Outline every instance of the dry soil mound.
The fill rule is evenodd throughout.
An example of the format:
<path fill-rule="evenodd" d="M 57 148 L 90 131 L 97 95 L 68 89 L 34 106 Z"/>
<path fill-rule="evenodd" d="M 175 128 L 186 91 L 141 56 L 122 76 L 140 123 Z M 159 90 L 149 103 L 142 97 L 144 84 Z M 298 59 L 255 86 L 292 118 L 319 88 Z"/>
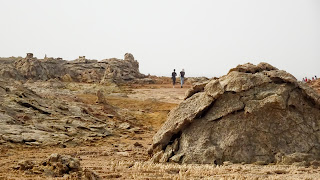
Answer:
<path fill-rule="evenodd" d="M 153 144 L 149 151 L 153 156 L 152 160 L 156 162 L 165 162 L 170 161 L 182 163 L 211 163 L 220 164 L 227 160 L 236 163 L 244 162 L 249 163 L 257 162 L 264 163 L 270 163 L 274 162 L 291 164 L 295 162 L 309 162 L 320 158 L 320 108 L 320 99 L 318 94 L 308 86 L 297 81 L 295 77 L 266 63 L 255 65 L 248 63 L 230 70 L 228 74 L 218 79 L 214 79 L 201 85 L 194 86 L 195 88 L 189 91 L 185 100 L 175 109 L 171 111 L 165 123 L 153 138 Z"/>

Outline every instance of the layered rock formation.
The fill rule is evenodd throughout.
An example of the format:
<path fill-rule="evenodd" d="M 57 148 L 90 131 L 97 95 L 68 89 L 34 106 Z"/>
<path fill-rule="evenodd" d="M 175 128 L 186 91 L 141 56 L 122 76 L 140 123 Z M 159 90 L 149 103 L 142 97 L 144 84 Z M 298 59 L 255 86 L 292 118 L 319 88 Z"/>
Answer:
<path fill-rule="evenodd" d="M 61 145 L 76 145 L 86 140 L 101 138 L 110 135 L 112 130 L 109 126 L 110 114 L 116 115 L 113 111 L 104 109 L 99 104 L 90 106 L 79 101 L 76 95 L 66 88 L 64 84 L 59 81 L 48 82 L 42 86 L 36 83 L 32 83 L 32 88 L 41 93 L 41 95 L 26 87 L 29 83 L 23 85 L 18 82 L 10 81 L 4 81 L 0 79 L 0 144 L 8 144 L 12 143 L 19 144 L 24 144 L 34 146 Z M 95 90 L 91 87 L 93 91 Z"/>
<path fill-rule="evenodd" d="M 286 163 L 288 158 L 297 154 L 302 158 L 295 158 L 305 162 L 320 158 L 320 97 L 315 91 L 306 85 L 297 81 L 295 77 L 266 63 L 255 65 L 248 63 L 230 70 L 228 74 L 218 79 L 213 79 L 207 82 L 194 86 L 186 95 L 186 99 L 176 108 L 170 112 L 167 120 L 153 138 L 153 144 L 148 152 L 153 155 L 152 161 L 159 162 L 198 163 L 221 164 L 225 161 L 251 163 L 255 162 L 272 163 Z"/>
<path fill-rule="evenodd" d="M 56 78 L 65 81 L 83 82 L 92 83 L 104 83 L 107 81 L 125 82 L 126 81 L 144 78 L 145 76 L 139 72 L 139 64 L 130 53 L 126 53 L 124 60 L 112 58 L 99 61 L 86 59 L 85 56 L 81 56 L 77 59 L 73 61 L 66 61 L 61 58 L 56 59 L 52 58 L 38 59 L 33 57 L 32 53 L 28 53 L 26 58 L 4 58 L 0 59 L 0 68 L 1 66 L 0 75 L 4 78 L 12 78 L 18 80 L 26 80 L 30 79 L 37 80 L 47 80 Z"/>
<path fill-rule="evenodd" d="M 129 80 L 132 82 L 137 79 L 144 77 L 139 71 L 139 63 L 134 59 L 132 54 L 126 53 L 125 60 L 115 59 L 110 59 L 101 61 L 89 60 L 82 56 L 78 59 L 74 61 L 66 61 L 59 59 L 47 58 L 44 60 L 35 58 L 32 53 L 28 53 L 26 58 L 4 58 L 0 59 L 0 127 L 0 144 L 11 144 L 11 143 L 35 146 L 60 145 L 75 145 L 87 140 L 99 139 L 108 136 L 115 127 L 110 121 L 114 119 L 122 119 L 117 112 L 117 109 L 108 104 L 105 95 L 122 92 L 115 82 L 125 82 Z M 92 104 L 84 102 L 92 97 L 97 97 L 96 104 Z M 111 68 L 119 73 L 108 76 L 108 73 Z M 106 86 L 106 79 L 108 79 L 108 83 Z M 81 95 L 85 97 L 80 100 Z"/>

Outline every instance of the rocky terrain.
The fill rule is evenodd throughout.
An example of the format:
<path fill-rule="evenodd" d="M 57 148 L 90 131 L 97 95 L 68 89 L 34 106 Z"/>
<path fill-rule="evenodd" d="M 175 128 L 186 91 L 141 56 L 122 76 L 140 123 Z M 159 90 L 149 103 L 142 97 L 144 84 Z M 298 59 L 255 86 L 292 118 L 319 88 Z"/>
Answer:
<path fill-rule="evenodd" d="M 104 60 L 100 62 L 87 60 L 83 57 L 74 61 L 70 62 L 59 59 L 47 59 L 39 60 L 29 53 L 26 58 L 12 59 L 2 59 L 0 65 L 2 65 L 0 83 L 0 98 L 2 102 L 0 107 L 1 117 L 0 143 L 4 144 L 11 143 L 20 143 L 37 146 L 56 145 L 66 146 L 66 144 L 70 144 L 77 145 L 85 140 L 92 139 L 102 138 L 111 134 L 113 129 L 117 126 L 111 120 L 115 120 L 124 121 L 130 117 L 122 116 L 122 109 L 117 109 L 107 103 L 105 96 L 111 94 L 119 96 L 124 95 L 118 86 L 115 82 L 119 83 L 144 77 L 139 71 L 139 66 L 138 62 L 134 60 L 132 54 L 127 53 L 124 60 L 113 59 L 109 60 Z M 88 102 L 87 96 L 93 96 L 97 98 L 92 102 Z"/>
<path fill-rule="evenodd" d="M 210 164 L 203 165 L 197 164 L 185 164 L 193 161 L 171 161 L 172 157 L 180 152 L 186 152 L 184 147 L 180 145 L 184 143 L 191 147 L 197 147 L 192 143 L 188 143 L 189 134 L 194 131 L 192 123 L 182 128 L 180 137 L 173 133 L 167 144 L 161 139 L 161 143 L 152 142 L 152 136 L 159 137 L 159 134 L 170 120 L 175 111 L 186 106 L 186 102 L 190 102 L 190 109 L 199 110 L 198 105 L 203 106 L 206 101 L 199 100 L 199 104 L 194 104 L 193 100 L 208 90 L 207 85 L 224 79 L 225 86 L 235 91 L 229 82 L 235 74 L 244 73 L 242 69 L 249 68 L 240 66 L 224 77 L 209 80 L 205 78 L 190 78 L 184 88 L 172 88 L 170 78 L 166 77 L 145 76 L 139 73 L 138 64 L 131 54 L 126 54 L 124 60 L 111 59 L 99 61 L 86 59 L 82 57 L 74 61 L 65 61 L 59 58 L 36 59 L 30 55 L 25 58 L 2 58 L 0 74 L 0 179 L 46 179 L 50 178 L 59 179 L 196 179 L 211 178 L 226 179 L 230 178 L 243 179 L 257 179 L 261 178 L 278 179 L 320 179 L 320 174 L 318 161 L 308 161 L 314 154 L 310 153 L 300 154 L 288 154 L 282 158 L 293 163 L 276 163 L 260 160 L 238 162 L 228 158 L 217 160 L 215 164 L 212 157 L 206 157 Z M 228 100 L 238 100 L 229 96 L 248 95 L 242 91 L 255 92 L 257 97 L 272 97 L 272 93 L 261 95 L 260 85 L 255 86 L 255 80 L 263 84 L 256 76 L 264 78 L 263 72 L 251 72 L 250 81 L 245 81 L 246 75 L 241 76 L 242 80 L 230 81 L 237 87 L 237 83 L 248 85 L 240 87 L 252 89 L 231 93 L 220 93 L 214 104 L 205 109 L 205 113 L 213 112 L 220 104 L 229 104 L 227 109 L 222 105 L 225 111 L 210 123 L 219 122 L 228 117 L 244 111 L 229 112 L 240 103 L 221 103 Z M 274 92 L 281 97 L 285 95 L 289 87 L 291 93 L 295 92 L 302 96 L 301 103 L 305 102 L 306 109 L 311 112 L 315 103 L 310 103 L 313 97 L 308 96 L 312 91 L 308 86 L 302 85 L 298 82 L 288 85 L 276 78 L 268 82 L 269 91 Z M 300 133 L 306 120 L 312 122 L 312 117 L 304 116 L 304 121 L 299 123 L 299 129 L 288 130 L 288 133 L 309 137 Z M 295 136 L 291 139 L 297 139 L 301 141 L 297 149 L 308 146 L 316 142 L 311 137 L 309 141 L 302 140 Z M 291 75 L 283 76 L 280 71 L 277 75 L 289 82 L 295 82 Z M 196 136 L 205 138 L 210 131 L 205 131 L 201 129 Z M 179 148 L 168 155 L 168 149 L 174 145 L 178 144 Z M 199 151 L 203 148 L 202 139 L 193 141 L 199 144 Z M 150 157 L 148 150 L 156 154 L 162 151 L 161 155 Z M 188 151 L 185 156 L 201 159 Z M 209 116 L 197 116 L 201 126 L 204 118 Z M 229 124 L 219 124 L 219 129 L 225 128 Z M 253 112 L 261 107 L 250 106 Z M 232 142 L 231 136 L 226 142 Z M 238 139 L 233 135 L 233 142 Z M 282 114 L 275 110 L 274 114 Z M 224 137 L 228 137 L 228 133 L 224 133 Z M 273 100 L 269 102 L 278 105 Z M 160 160 L 164 163 L 154 163 Z M 305 93 L 299 94 L 300 89 Z M 300 115 L 295 119 L 299 121 Z M 211 93 L 215 91 L 209 88 Z M 265 108 L 269 108 L 267 102 Z M 182 136 L 188 137 L 183 140 Z M 251 99 L 258 101 L 262 99 Z M 187 120 L 193 121 L 191 117 Z M 303 160 L 292 160 L 299 158 Z M 61 68 L 61 71 L 54 68 Z"/>

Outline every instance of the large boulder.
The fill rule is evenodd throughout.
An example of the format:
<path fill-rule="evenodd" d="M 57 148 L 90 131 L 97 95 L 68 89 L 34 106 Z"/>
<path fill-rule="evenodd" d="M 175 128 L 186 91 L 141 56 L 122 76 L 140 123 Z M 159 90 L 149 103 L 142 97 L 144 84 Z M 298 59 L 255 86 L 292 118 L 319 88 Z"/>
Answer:
<path fill-rule="evenodd" d="M 255 65 L 248 63 L 230 70 L 228 74 L 218 79 L 213 79 L 205 84 L 198 85 L 188 92 L 185 100 L 176 108 L 170 112 L 167 120 L 153 138 L 153 143 L 148 152 L 153 155 L 152 162 L 165 162 L 221 164 L 225 161 L 230 161 L 234 163 L 252 163 L 256 162 L 273 163 L 282 163 L 278 160 L 285 159 L 292 154 L 307 154 L 309 160 L 320 160 L 320 99 L 319 94 L 305 84 L 298 82 L 295 77 L 266 63 Z"/>

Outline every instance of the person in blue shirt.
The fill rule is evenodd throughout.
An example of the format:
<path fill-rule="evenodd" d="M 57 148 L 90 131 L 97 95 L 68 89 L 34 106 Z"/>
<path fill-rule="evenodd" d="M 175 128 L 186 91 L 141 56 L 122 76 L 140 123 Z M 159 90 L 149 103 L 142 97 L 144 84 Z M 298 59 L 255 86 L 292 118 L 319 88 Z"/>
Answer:
<path fill-rule="evenodd" d="M 174 88 L 176 81 L 176 77 L 177 75 L 174 68 L 174 71 L 172 73 L 172 77 L 171 77 L 173 84 L 173 88 Z"/>

